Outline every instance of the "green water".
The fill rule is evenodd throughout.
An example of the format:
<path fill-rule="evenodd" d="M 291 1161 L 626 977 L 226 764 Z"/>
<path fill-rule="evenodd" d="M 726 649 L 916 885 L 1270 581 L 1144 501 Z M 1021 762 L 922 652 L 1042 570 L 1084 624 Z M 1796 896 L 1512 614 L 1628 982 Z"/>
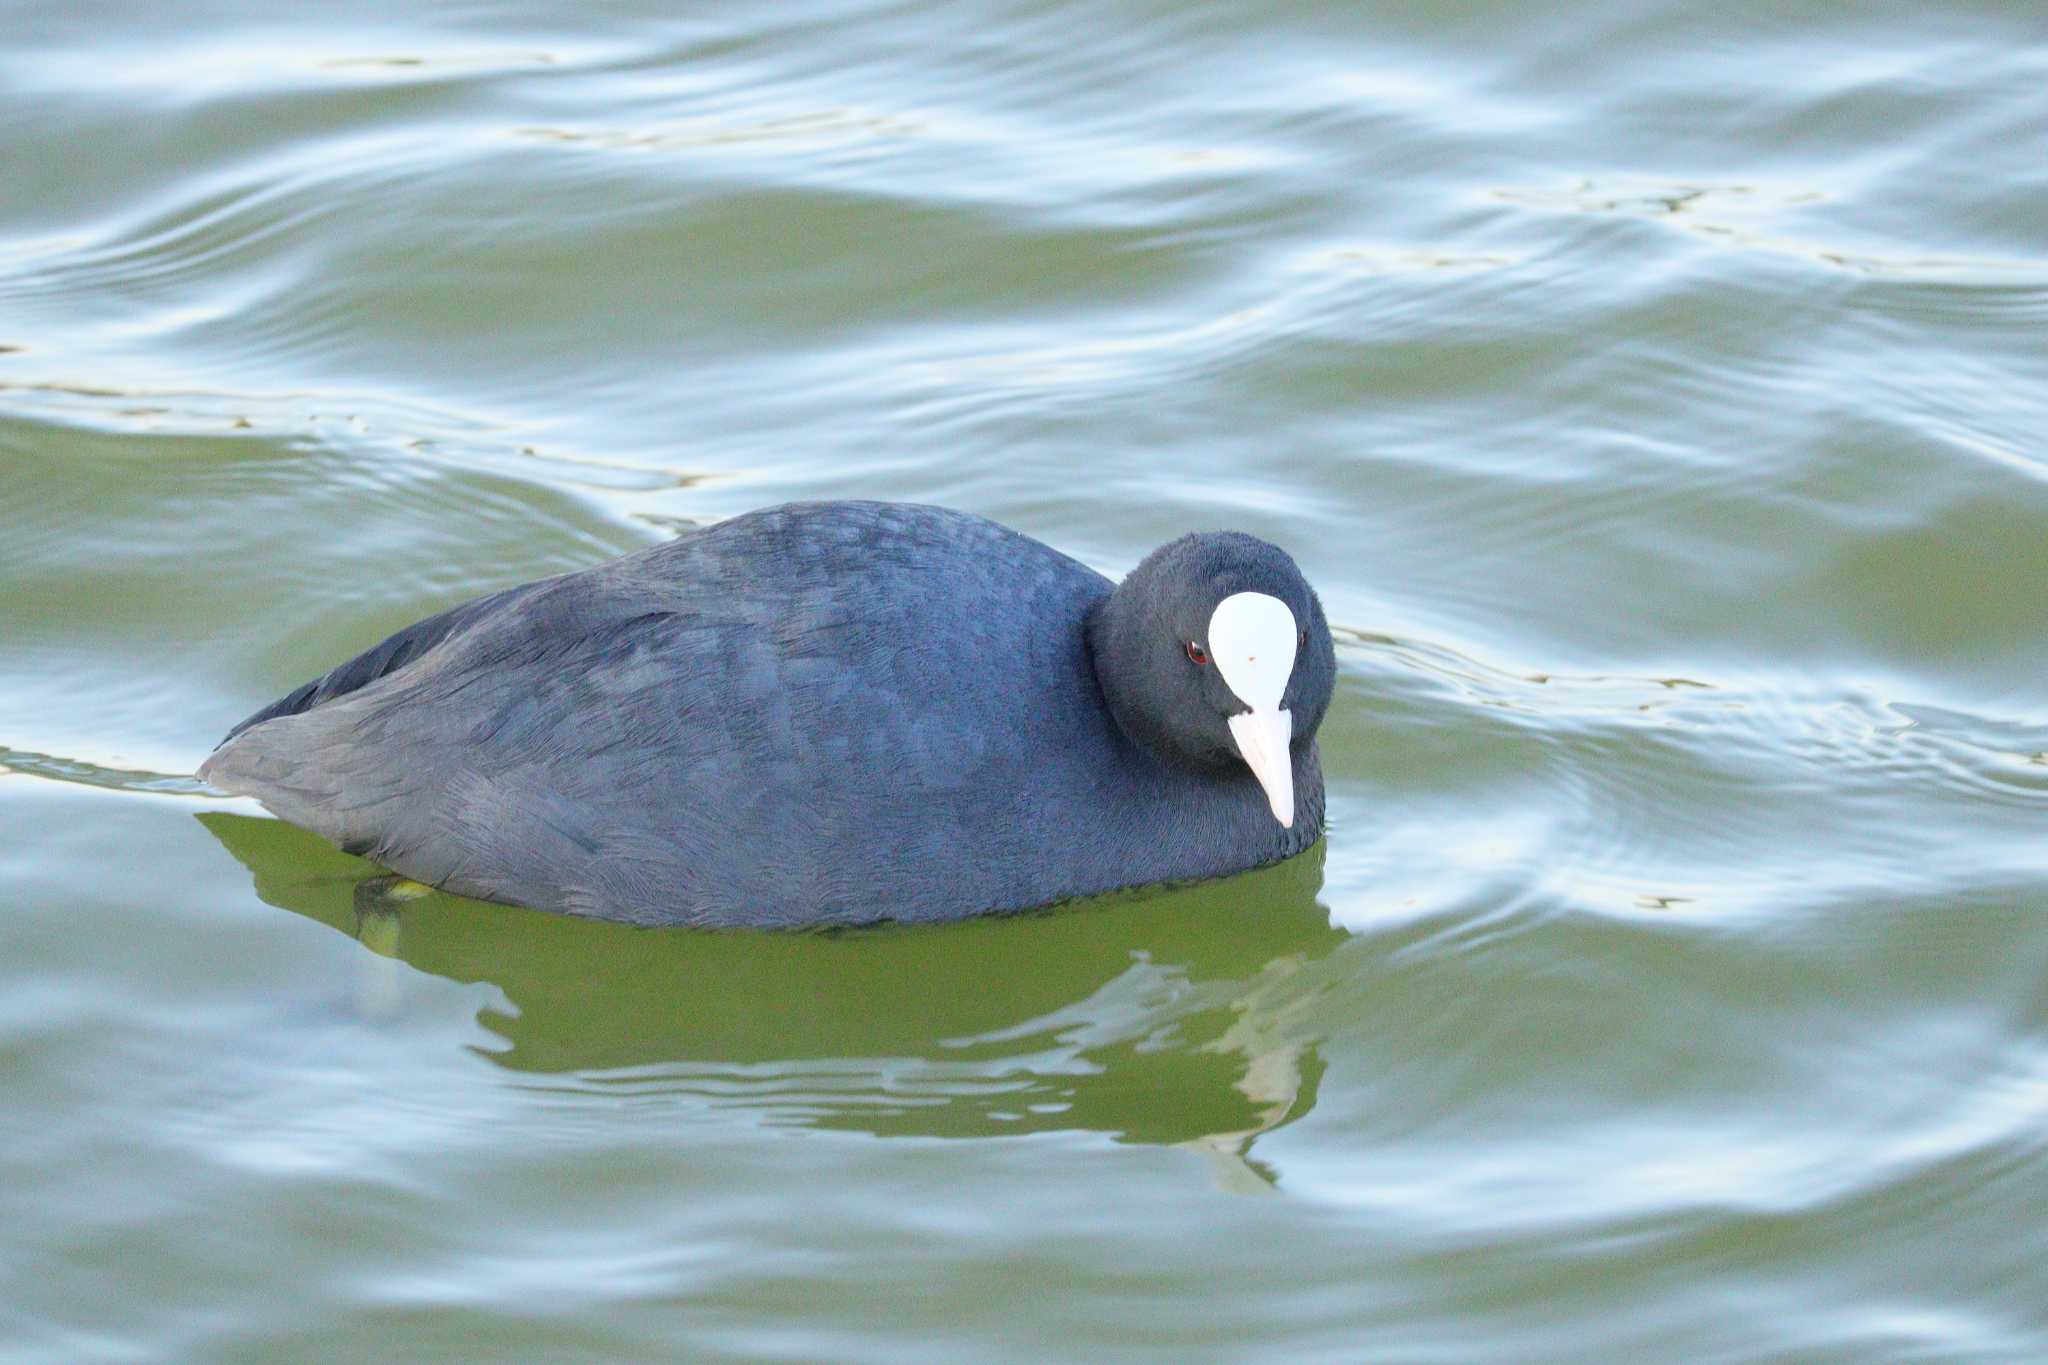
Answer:
<path fill-rule="evenodd" d="M 1143 1360 L 2048 1359 L 2048 19 L 2033 5 L 1044 4 L 143 6 L 0 6 L 0 1353 L 10 1361 L 378 1359 Z M 392 891 L 370 868 L 188 777 L 226 726 L 289 686 L 448 603 L 783 499 L 839 495 L 933 500 L 993 516 L 1116 574 L 1183 529 L 1235 526 L 1289 547 L 1339 627 L 1340 686 L 1324 736 L 1334 828 L 1321 856 L 1230 882 L 995 923 L 807 937 L 645 932 Z"/>

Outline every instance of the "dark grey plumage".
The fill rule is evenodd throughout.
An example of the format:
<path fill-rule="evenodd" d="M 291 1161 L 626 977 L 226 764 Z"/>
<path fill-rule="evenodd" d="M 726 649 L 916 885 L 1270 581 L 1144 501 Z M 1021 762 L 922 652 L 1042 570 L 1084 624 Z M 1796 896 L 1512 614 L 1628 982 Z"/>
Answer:
<path fill-rule="evenodd" d="M 941 919 L 1036 906 L 1123 887 L 1226 874 L 1300 853 L 1321 835 L 1324 795 L 1314 736 L 1334 684 L 1334 654 L 1320 605 L 1286 554 L 1246 535 L 1188 536 L 1154 553 L 1120 587 L 1051 548 L 979 517 L 927 506 L 816 502 L 766 509 L 592 568 L 504 590 L 420 622 L 241 722 L 199 770 L 202 778 L 415 879 L 473 896 L 631 922 L 778 926 Z M 1241 706 L 1184 652 L 1220 599 L 1242 590 L 1280 597 L 1309 634 L 1285 693 L 1294 717 L 1295 822 L 1280 827 L 1224 724 Z"/>

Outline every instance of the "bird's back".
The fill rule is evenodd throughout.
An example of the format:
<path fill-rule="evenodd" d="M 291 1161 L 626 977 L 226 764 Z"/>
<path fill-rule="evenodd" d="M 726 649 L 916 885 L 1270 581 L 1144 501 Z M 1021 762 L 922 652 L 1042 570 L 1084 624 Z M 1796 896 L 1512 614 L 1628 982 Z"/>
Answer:
<path fill-rule="evenodd" d="M 1109 582 L 1062 554 L 986 520 L 938 508 L 837 502 L 769 508 L 595 568 L 507 590 L 421 622 L 244 721 L 200 771 L 214 786 L 255 796 L 277 813 L 417 879 L 483 897 L 632 921 L 779 924 L 934 918 L 1024 906 L 1127 883 L 1117 832 L 1085 828 L 1093 814 L 1122 799 L 1136 753 L 1100 706 L 1082 625 Z"/>

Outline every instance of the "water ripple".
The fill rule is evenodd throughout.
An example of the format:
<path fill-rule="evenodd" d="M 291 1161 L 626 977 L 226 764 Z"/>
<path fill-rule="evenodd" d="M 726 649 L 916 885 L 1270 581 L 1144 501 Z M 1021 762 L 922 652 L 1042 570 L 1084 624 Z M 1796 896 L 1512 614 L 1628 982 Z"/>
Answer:
<path fill-rule="evenodd" d="M 106 790 L 146 794 L 208 797 L 215 794 L 194 776 L 105 766 L 83 760 L 16 749 L 0 744 L 0 776 L 23 776 L 51 781 L 81 784 Z"/>

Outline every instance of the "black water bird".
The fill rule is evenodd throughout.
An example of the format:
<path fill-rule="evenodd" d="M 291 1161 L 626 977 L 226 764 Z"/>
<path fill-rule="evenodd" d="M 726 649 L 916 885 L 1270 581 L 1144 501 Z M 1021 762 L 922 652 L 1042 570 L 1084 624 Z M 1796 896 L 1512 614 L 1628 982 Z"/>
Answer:
<path fill-rule="evenodd" d="M 416 880 L 475 897 L 629 922 L 781 927 L 962 918 L 1148 884 L 1219 876 L 1294 856 L 1321 836 L 1325 795 L 1315 740 L 1336 676 L 1332 640 L 1319 602 L 1288 554 L 1247 534 L 1190 534 L 1157 549 L 1118 585 L 1050 547 L 975 515 L 920 505 L 833 501 L 762 509 L 601 565 L 495 592 L 417 623 L 240 722 L 199 770 L 203 779 Z"/>

